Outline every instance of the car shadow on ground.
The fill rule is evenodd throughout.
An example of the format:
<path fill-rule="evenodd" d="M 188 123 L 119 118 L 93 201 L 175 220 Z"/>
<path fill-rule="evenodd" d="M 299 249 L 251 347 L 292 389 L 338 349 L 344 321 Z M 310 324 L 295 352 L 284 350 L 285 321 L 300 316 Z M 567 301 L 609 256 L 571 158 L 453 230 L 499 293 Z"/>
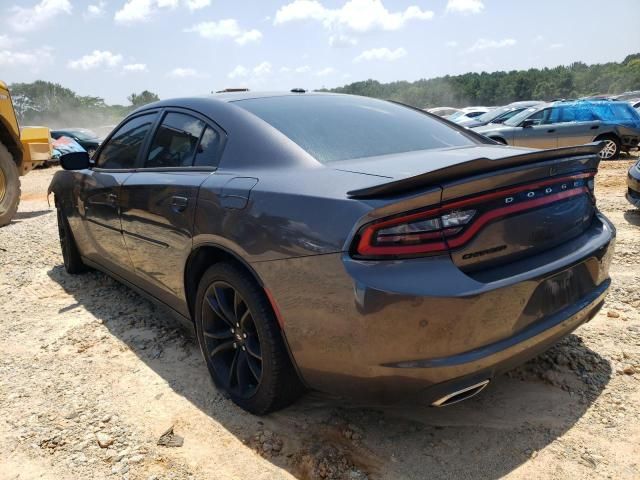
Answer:
<path fill-rule="evenodd" d="M 18 211 L 13 218 L 11 222 L 15 222 L 28 219 L 35 218 L 51 213 L 50 208 L 45 210 L 33 211 Z"/>
<path fill-rule="evenodd" d="M 60 308 L 60 315 L 77 306 L 84 307 L 177 393 L 274 464 L 300 479 L 335 478 L 452 478 L 497 479 L 511 472 L 570 429 L 581 417 L 606 386 L 612 373 L 609 362 L 583 344 L 579 336 L 571 335 L 546 353 L 507 375 L 497 379 L 480 395 L 462 403 L 441 409 L 418 406 L 374 407 L 360 406 L 314 393 L 308 394 L 291 407 L 261 418 L 248 415 L 216 392 L 193 337 L 179 327 L 166 311 L 101 273 L 93 271 L 80 276 L 69 276 L 60 264 L 48 272 L 51 279 L 61 285 L 73 299 L 69 306 Z M 558 458 L 566 461 L 567 452 L 562 451 Z"/>

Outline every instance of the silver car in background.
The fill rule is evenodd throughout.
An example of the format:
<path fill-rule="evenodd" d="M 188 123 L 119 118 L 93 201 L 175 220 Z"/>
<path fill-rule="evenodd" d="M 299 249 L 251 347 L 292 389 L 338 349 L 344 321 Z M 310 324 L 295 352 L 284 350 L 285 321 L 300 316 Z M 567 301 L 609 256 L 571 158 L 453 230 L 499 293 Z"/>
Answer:
<path fill-rule="evenodd" d="M 618 157 L 621 150 L 627 151 L 638 147 L 640 139 L 640 115 L 628 103 L 619 101 L 566 101 L 549 103 L 527 109 L 507 120 L 501 125 L 490 124 L 473 130 L 502 144 L 543 149 L 580 145 L 596 141 L 604 141 L 604 146 L 600 154 L 602 159 L 614 159 Z"/>

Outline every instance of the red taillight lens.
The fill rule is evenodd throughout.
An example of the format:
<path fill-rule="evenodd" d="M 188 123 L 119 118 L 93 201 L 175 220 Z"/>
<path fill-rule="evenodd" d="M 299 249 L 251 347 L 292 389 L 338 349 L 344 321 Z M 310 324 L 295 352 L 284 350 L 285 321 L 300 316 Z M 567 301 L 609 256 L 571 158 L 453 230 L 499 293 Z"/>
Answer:
<path fill-rule="evenodd" d="M 435 210 L 422 212 L 375 223 L 368 226 L 362 231 L 357 250 L 358 254 L 365 256 L 392 255 L 409 255 L 423 253 L 432 253 L 448 250 L 444 238 L 454 236 L 460 232 L 463 226 L 473 220 L 476 210 L 451 211 L 441 215 L 441 209 Z"/>
<path fill-rule="evenodd" d="M 505 189 L 449 203 L 437 208 L 403 215 L 371 223 L 360 230 L 355 253 L 358 257 L 369 258 L 415 256 L 440 253 L 463 246 L 485 225 L 493 220 L 585 193 L 593 196 L 593 172 L 568 177 L 552 179 L 543 182 Z"/>

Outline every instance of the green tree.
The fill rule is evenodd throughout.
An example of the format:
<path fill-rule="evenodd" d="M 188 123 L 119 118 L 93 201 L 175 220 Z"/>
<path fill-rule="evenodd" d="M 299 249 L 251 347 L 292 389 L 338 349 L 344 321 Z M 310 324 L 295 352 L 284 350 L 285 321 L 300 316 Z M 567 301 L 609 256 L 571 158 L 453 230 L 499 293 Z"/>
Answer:
<path fill-rule="evenodd" d="M 372 79 L 353 83 L 331 90 L 336 92 L 356 94 L 402 101 L 420 108 L 440 106 L 460 107 L 470 105 L 501 105 L 520 100 L 550 100 L 556 98 L 575 98 L 599 93 L 614 94 L 632 90 L 640 90 L 640 54 L 627 55 L 622 63 L 611 62 L 603 64 L 588 65 L 582 62 L 575 62 L 567 66 L 559 66 L 554 68 L 532 69 L 523 71 L 468 73 L 461 75 L 418 80 L 414 82 L 395 82 L 384 84 Z"/>
<path fill-rule="evenodd" d="M 136 108 L 145 105 L 149 103 L 155 102 L 160 100 L 158 95 L 154 93 L 147 90 L 143 90 L 140 94 L 133 93 L 127 97 L 132 106 Z"/>

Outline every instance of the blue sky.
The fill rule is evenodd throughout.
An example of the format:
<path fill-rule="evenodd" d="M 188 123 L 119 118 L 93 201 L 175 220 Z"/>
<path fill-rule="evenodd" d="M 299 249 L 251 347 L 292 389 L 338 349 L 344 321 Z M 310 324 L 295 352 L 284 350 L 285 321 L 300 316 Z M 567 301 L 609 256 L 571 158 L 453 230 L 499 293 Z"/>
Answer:
<path fill-rule="evenodd" d="M 602 1 L 582 0 L 394 0 L 273 0 L 251 1 L 189 0 L 0 0 L 0 78 L 9 83 L 42 79 L 60 83 L 81 94 L 102 96 L 109 103 L 125 103 L 128 94 L 148 88 L 164 98 L 205 93 L 227 87 L 247 86 L 255 90 L 332 87 L 371 77 L 380 81 L 411 80 L 472 71 L 494 71 L 559 65 L 579 60 L 590 63 L 622 60 L 627 54 L 640 52 L 640 0 L 608 0 L 604 11 Z"/>

